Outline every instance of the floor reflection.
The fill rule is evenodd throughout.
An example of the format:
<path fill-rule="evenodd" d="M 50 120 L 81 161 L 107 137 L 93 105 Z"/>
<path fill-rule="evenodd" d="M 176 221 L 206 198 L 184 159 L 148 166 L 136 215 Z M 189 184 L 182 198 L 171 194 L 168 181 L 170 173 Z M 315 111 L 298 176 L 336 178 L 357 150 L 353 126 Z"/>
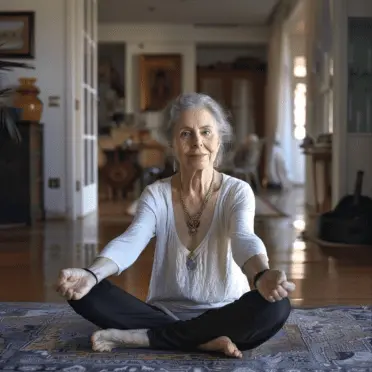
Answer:
<path fill-rule="evenodd" d="M 46 223 L 43 230 L 44 234 L 44 250 L 43 261 L 45 300 L 47 302 L 58 302 L 61 300 L 59 296 L 55 291 L 54 285 L 61 269 L 72 267 L 86 267 L 90 265 L 98 253 L 99 249 L 99 242 L 98 238 L 99 234 L 99 219 L 98 214 L 93 214 L 84 219 L 79 220 L 74 223 L 70 222 L 61 223 L 59 222 L 50 222 Z"/>
<path fill-rule="evenodd" d="M 125 209 L 117 205 L 112 209 L 108 205 L 102 206 L 100 215 L 96 214 L 75 222 L 49 222 L 31 229 L 23 228 L 0 230 L 0 301 L 14 301 L 59 302 L 64 301 L 55 293 L 54 286 L 60 270 L 67 267 L 87 267 L 106 243 L 124 231 L 131 221 L 121 212 Z M 291 191 L 281 194 L 264 195 L 269 201 L 291 217 L 260 218 L 255 225 L 256 232 L 263 240 L 267 247 L 271 266 L 285 271 L 289 279 L 294 281 L 297 287 L 291 298 L 294 306 L 319 306 L 333 304 L 363 304 L 372 303 L 372 265 L 365 262 L 355 262 L 351 259 L 341 260 L 327 256 L 317 245 L 302 240 L 302 232 L 308 223 L 304 209 L 304 193 L 302 189 L 296 188 Z M 120 276 L 111 279 L 118 285 L 141 299 L 145 299 L 151 272 L 154 245 L 152 241 L 135 264 Z"/>

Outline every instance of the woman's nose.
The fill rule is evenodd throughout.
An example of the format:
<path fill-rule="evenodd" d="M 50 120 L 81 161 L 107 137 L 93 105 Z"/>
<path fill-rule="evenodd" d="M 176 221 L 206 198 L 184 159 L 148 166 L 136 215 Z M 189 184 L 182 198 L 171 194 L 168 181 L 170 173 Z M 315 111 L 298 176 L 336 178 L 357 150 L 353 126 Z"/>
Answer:
<path fill-rule="evenodd" d="M 195 134 L 194 137 L 194 146 L 197 146 L 198 147 L 202 145 L 202 139 L 200 135 L 201 134 Z"/>

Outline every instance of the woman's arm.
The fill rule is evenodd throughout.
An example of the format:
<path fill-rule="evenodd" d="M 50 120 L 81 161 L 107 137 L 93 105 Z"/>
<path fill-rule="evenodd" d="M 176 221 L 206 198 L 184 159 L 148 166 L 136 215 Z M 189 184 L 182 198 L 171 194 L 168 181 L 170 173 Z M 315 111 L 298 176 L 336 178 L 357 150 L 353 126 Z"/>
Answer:
<path fill-rule="evenodd" d="M 251 286 L 252 288 L 253 286 L 254 277 L 261 271 L 269 269 L 269 265 L 267 256 L 263 254 L 256 254 L 250 258 L 246 261 L 242 268 L 243 271 L 247 277 Z"/>
<path fill-rule="evenodd" d="M 270 269 L 269 262 L 266 249 L 262 241 L 254 232 L 255 198 L 252 190 L 248 184 L 241 184 L 233 197 L 231 212 L 229 217 L 230 221 L 230 235 L 232 242 L 232 253 L 235 260 L 247 277 L 252 287 L 256 274 L 266 270 L 257 281 L 256 286 L 260 294 L 269 301 L 278 301 L 288 296 L 288 292 L 294 291 L 295 285 L 287 280 L 285 273 L 282 271 Z"/>
<path fill-rule="evenodd" d="M 230 195 L 231 203 L 230 212 L 228 216 L 229 224 L 229 233 L 231 240 L 231 246 L 233 257 L 237 264 L 241 267 L 251 284 L 255 275 L 262 270 L 269 268 L 268 258 L 266 248 L 263 242 L 254 232 L 255 200 L 254 194 L 248 183 L 239 183 L 236 190 Z"/>
<path fill-rule="evenodd" d="M 136 214 L 131 224 L 125 232 L 121 235 L 109 242 L 98 256 L 94 262 L 89 268 L 96 274 L 99 281 L 114 274 L 118 275 L 123 271 L 130 267 L 138 258 L 149 242 L 155 235 L 156 225 L 155 206 L 154 197 L 147 187 L 142 194 L 139 201 Z"/>

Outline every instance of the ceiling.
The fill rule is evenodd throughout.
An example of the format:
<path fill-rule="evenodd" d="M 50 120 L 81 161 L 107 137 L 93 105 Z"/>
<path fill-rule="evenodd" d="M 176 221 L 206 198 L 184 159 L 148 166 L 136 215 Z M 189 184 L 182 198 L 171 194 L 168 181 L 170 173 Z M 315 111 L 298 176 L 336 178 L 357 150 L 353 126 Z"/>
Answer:
<path fill-rule="evenodd" d="M 245 25 L 258 26 L 266 24 L 270 16 L 279 0 L 99 0 L 98 5 L 98 18 L 100 23 L 119 23 L 123 22 L 156 23 L 167 23 L 200 24 L 212 26 L 217 25 L 233 26 L 234 25 Z"/>

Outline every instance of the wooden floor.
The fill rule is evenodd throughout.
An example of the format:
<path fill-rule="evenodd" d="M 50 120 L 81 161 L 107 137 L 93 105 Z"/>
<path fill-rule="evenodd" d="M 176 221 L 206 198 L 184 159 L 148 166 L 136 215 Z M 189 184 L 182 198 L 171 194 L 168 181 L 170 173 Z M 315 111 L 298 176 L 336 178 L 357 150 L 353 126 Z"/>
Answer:
<path fill-rule="evenodd" d="M 66 267 L 82 267 L 88 265 L 93 259 L 96 253 L 110 240 L 122 232 L 131 220 L 123 215 L 124 205 L 119 203 L 106 203 L 101 206 L 100 217 L 92 216 L 76 223 L 61 222 L 49 222 L 31 229 L 23 227 L 0 230 L 0 301 L 59 302 L 63 301 L 55 292 L 53 287 L 60 269 Z M 341 253 L 335 257 L 331 257 L 314 244 L 302 241 L 299 237 L 307 222 L 304 211 L 303 189 L 295 189 L 289 193 L 268 195 L 268 199 L 277 207 L 288 214 L 288 218 L 273 218 L 269 217 L 257 218 L 256 231 L 266 244 L 269 254 L 271 267 L 285 270 L 288 277 L 296 283 L 297 287 L 291 298 L 293 305 L 302 307 L 340 304 L 349 305 L 372 304 L 372 264 L 368 257 L 372 257 L 372 252 L 365 252 L 356 256 L 353 249 Z M 154 243 L 152 241 L 134 266 L 118 277 L 113 278 L 114 282 L 131 293 L 145 299 L 151 271 Z"/>

